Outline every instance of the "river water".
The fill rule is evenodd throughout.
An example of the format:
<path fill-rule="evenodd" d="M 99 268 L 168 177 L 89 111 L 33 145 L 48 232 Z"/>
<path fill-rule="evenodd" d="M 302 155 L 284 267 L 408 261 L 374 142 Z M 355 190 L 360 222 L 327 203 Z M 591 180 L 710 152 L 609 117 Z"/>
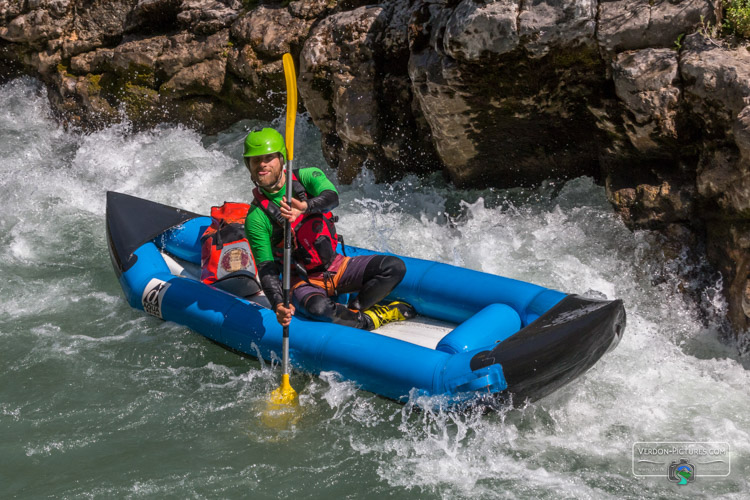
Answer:
<path fill-rule="evenodd" d="M 438 412 L 418 400 L 402 405 L 374 396 L 327 372 L 318 377 L 295 373 L 291 382 L 300 394 L 302 410 L 294 427 L 278 430 L 262 423 L 260 407 L 279 380 L 279 370 L 228 351 L 181 326 L 163 322 L 128 307 L 109 261 L 104 228 L 106 190 L 116 190 L 201 213 L 224 201 L 248 201 L 252 184 L 241 163 L 241 143 L 247 130 L 258 123 L 246 121 L 210 138 L 182 127 L 167 126 L 148 132 L 133 132 L 126 123 L 88 135 L 60 128 L 51 117 L 44 88 L 24 77 L 0 86 L 0 275 L 0 498 L 61 498 L 340 498 L 662 498 L 676 496 L 747 498 L 750 494 L 750 360 L 739 355 L 742 345 L 725 339 L 719 277 L 699 270 L 688 283 L 676 277 L 692 261 L 663 258 L 657 235 L 645 231 L 629 232 L 613 214 L 602 189 L 586 177 L 526 190 L 460 191 L 449 186 L 437 175 L 422 180 L 412 176 L 391 185 L 376 184 L 368 173 L 341 189 L 340 230 L 351 244 L 446 262 L 528 281 L 563 291 L 624 299 L 629 319 L 623 341 L 582 378 L 539 402 L 487 414 Z M 722 442 L 729 445 L 732 471 L 725 477 L 701 477 L 682 487 L 663 477 L 633 476 L 632 449 L 639 441 Z M 324 166 L 317 130 L 300 116 L 296 138 L 296 165 Z M 695 291 L 692 299 L 677 291 L 686 287 Z"/>

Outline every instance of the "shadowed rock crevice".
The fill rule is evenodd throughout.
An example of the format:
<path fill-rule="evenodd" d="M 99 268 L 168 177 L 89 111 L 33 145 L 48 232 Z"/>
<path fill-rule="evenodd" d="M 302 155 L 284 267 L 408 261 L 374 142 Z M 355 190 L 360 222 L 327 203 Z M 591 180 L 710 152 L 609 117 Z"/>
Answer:
<path fill-rule="evenodd" d="M 125 33 L 138 33 L 145 35 L 173 34 L 179 31 L 181 27 L 178 17 L 182 0 L 141 0 L 128 15 L 125 24 L 124 29 Z"/>
<path fill-rule="evenodd" d="M 598 143 L 605 137 L 592 120 L 588 106 L 599 107 L 606 95 L 604 81 L 604 65 L 592 51 L 555 50 L 538 59 L 528 59 L 525 55 L 516 52 L 489 66 L 462 65 L 459 71 L 470 83 L 465 88 L 467 104 L 477 112 L 471 121 L 467 136 L 476 146 L 476 158 L 492 158 L 497 175 L 492 181 L 503 186 L 530 185 L 551 178 L 569 178 L 580 174 L 599 178 Z M 480 162 L 470 162 L 468 166 L 455 174 L 453 181 L 463 185 L 487 185 L 489 172 Z M 561 59 L 566 59 L 564 65 L 559 64 Z"/>

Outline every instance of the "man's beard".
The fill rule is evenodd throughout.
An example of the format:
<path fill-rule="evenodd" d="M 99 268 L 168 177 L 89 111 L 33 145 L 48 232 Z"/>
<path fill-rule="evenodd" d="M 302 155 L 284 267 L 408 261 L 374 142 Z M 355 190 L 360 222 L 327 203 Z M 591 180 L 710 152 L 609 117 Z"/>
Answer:
<path fill-rule="evenodd" d="M 284 169 L 283 164 L 278 172 L 271 181 L 263 184 L 260 183 L 259 175 L 253 173 L 252 177 L 255 184 L 265 189 L 268 189 L 272 188 L 278 184 L 281 178 Z"/>

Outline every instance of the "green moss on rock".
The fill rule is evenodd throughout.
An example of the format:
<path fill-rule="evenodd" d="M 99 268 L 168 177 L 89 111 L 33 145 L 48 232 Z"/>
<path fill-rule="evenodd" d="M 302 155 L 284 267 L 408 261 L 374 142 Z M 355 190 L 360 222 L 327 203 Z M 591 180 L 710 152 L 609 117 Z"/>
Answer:
<path fill-rule="evenodd" d="M 131 120 L 143 120 L 147 121 L 146 118 L 153 114 L 159 102 L 159 93 L 154 89 L 126 81 L 119 96 L 125 108 L 126 113 Z"/>
<path fill-rule="evenodd" d="M 123 79 L 132 84 L 143 87 L 147 87 L 153 89 L 157 88 L 158 84 L 154 69 L 154 68 L 133 63 L 130 63 L 129 67 L 122 75 Z"/>
<path fill-rule="evenodd" d="M 102 74 L 87 74 L 86 78 L 89 84 L 89 92 L 99 94 L 103 89 L 101 84 Z"/>

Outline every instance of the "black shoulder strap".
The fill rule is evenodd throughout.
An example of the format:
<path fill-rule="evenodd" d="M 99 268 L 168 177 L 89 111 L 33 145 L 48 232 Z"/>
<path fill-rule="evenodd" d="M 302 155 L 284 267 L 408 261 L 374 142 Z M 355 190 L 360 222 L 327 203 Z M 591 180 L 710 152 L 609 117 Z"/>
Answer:
<path fill-rule="evenodd" d="M 275 204 L 266 196 L 262 193 L 258 187 L 254 187 L 253 192 L 254 198 L 252 204 L 253 205 L 261 208 L 272 221 L 282 226 L 284 225 L 285 220 L 281 214 L 279 207 Z"/>
<path fill-rule="evenodd" d="M 292 185 L 293 197 L 294 197 L 301 201 L 307 201 L 308 197 L 307 193 L 304 186 L 299 179 L 299 169 L 294 169 L 292 172 Z"/>
<path fill-rule="evenodd" d="M 283 227 L 285 220 L 281 214 L 279 207 L 263 194 L 261 190 L 256 186 L 253 190 L 253 198 L 252 205 L 259 207 L 268 215 L 270 219 Z M 299 169 L 292 170 L 292 185 L 293 197 L 301 201 L 307 201 L 308 196 L 303 184 L 299 181 L 298 176 Z"/>

